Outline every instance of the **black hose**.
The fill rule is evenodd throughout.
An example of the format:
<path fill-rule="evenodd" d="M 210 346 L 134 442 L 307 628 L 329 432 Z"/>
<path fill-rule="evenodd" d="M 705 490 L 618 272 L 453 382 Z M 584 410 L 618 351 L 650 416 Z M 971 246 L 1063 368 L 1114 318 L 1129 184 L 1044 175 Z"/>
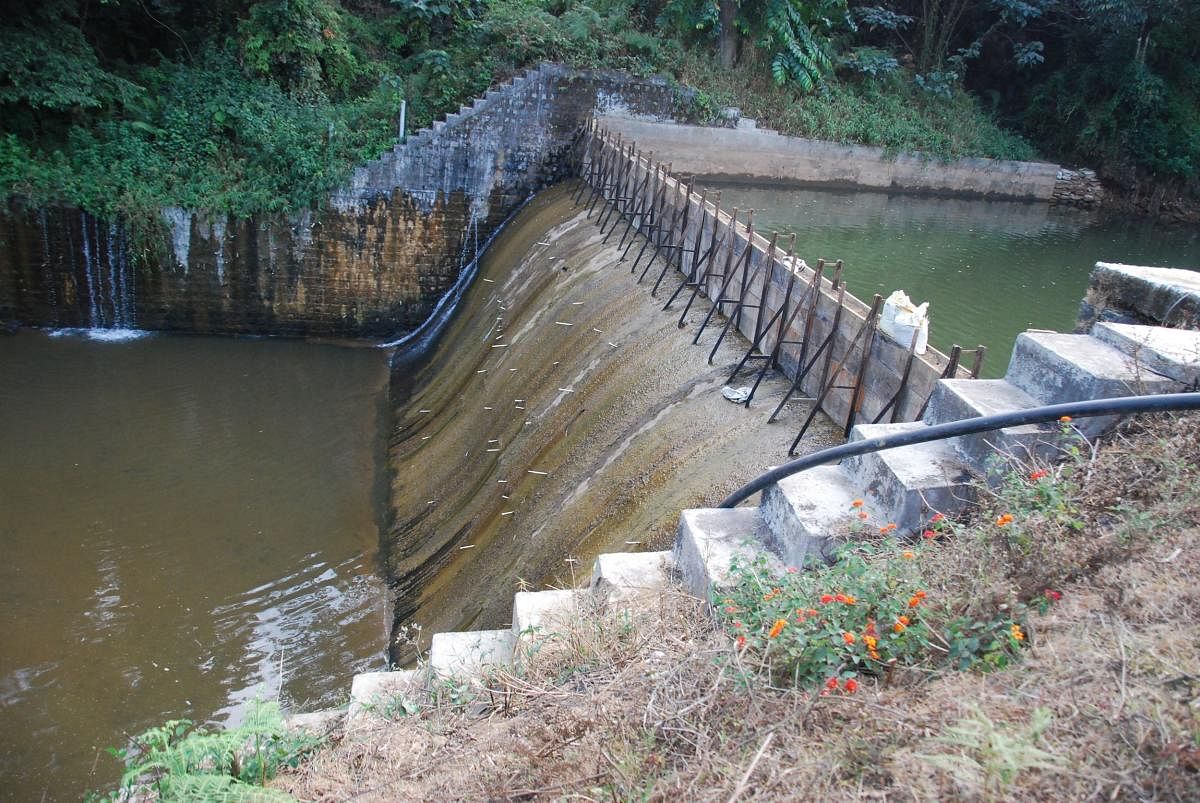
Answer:
<path fill-rule="evenodd" d="M 839 461 L 845 458 L 882 450 L 1015 426 L 1053 421 L 1064 417 L 1089 417 L 1115 414 L 1157 412 L 1200 409 L 1200 393 L 1192 392 L 1090 400 L 1057 404 L 967 419 L 884 436 L 851 442 L 792 460 L 761 475 L 733 493 L 720 504 L 719 508 L 731 508 L 778 480 L 813 467 Z"/>

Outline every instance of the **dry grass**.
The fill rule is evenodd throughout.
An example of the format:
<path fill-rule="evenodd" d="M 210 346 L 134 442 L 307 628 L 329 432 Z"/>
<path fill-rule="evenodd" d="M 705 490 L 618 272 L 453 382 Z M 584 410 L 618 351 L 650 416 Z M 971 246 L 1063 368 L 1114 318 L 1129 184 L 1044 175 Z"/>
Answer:
<path fill-rule="evenodd" d="M 799 799 L 1200 800 L 1200 487 L 1200 417 L 1161 420 L 1122 433 L 1106 449 L 1082 455 L 1069 521 L 1023 519 L 1030 543 L 1020 549 L 987 534 L 990 512 L 985 505 L 976 528 L 960 527 L 955 535 L 921 554 L 930 576 L 963 610 L 1001 605 L 1053 586 L 1064 599 L 1030 621 L 1029 647 L 1019 663 L 990 675 L 920 666 L 895 671 L 885 684 L 867 681 L 855 695 L 811 696 L 803 690 L 772 689 L 752 666 L 745 666 L 696 600 L 672 591 L 635 604 L 636 616 L 619 607 L 561 624 L 519 672 L 493 679 L 500 705 L 482 717 L 446 706 L 346 734 L 307 765 L 276 783 L 298 797 L 315 800 L 482 800 L 486 799 L 667 800 Z"/>

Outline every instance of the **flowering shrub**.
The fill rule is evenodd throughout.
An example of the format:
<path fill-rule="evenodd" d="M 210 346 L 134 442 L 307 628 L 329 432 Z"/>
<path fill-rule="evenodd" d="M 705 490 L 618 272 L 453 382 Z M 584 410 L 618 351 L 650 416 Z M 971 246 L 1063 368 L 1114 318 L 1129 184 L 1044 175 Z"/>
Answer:
<path fill-rule="evenodd" d="M 882 675 L 895 665 L 914 662 L 926 654 L 929 634 L 923 618 L 927 598 L 913 551 L 889 542 L 879 547 L 859 543 L 844 551 L 835 566 L 781 574 L 772 573 L 765 561 L 735 563 L 732 568 L 734 584 L 715 604 L 725 624 L 733 632 L 739 652 L 763 660 L 774 680 L 800 685 L 823 686 L 826 693 L 838 690 L 852 694 L 858 687 L 858 675 Z"/>

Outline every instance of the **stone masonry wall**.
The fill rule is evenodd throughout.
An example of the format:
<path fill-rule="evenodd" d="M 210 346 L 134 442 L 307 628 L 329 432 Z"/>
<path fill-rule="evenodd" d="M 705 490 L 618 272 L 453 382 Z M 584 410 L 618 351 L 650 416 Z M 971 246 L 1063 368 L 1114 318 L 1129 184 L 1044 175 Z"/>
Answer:
<path fill-rule="evenodd" d="M 104 222 L 73 208 L 30 208 L 13 199 L 0 214 L 0 322 L 52 327 L 140 328 L 201 332 L 386 338 L 417 328 L 491 234 L 527 196 L 560 177 L 566 152 L 589 113 L 620 107 L 641 114 L 670 116 L 676 95 L 664 81 L 639 79 L 622 73 L 574 70 L 546 64 L 497 88 L 362 167 L 318 210 L 241 219 L 182 209 L 162 210 L 162 237 L 136 248 L 121 222 Z"/>

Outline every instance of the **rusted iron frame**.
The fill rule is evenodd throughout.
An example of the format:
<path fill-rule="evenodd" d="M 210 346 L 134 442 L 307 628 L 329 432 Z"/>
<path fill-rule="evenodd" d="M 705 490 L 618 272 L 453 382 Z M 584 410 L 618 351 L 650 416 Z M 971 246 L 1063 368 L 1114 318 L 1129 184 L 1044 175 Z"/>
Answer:
<path fill-rule="evenodd" d="M 849 438 L 862 403 L 866 379 L 872 359 L 874 345 L 878 328 L 879 315 L 876 311 L 871 318 L 870 330 L 865 340 L 862 357 L 860 361 L 850 401 L 846 424 L 844 428 L 844 437 Z M 882 306 L 882 296 L 876 293 L 873 303 L 873 309 Z"/>
<path fill-rule="evenodd" d="M 742 268 L 742 279 L 738 301 L 733 311 L 727 318 L 715 343 L 709 355 L 708 362 L 711 366 L 716 352 L 732 325 L 737 324 L 740 328 L 741 312 L 745 307 L 761 310 L 764 298 L 760 297 L 760 303 L 756 305 L 746 305 L 745 297 L 749 282 L 747 277 L 748 269 L 753 261 L 752 253 L 753 235 L 751 227 L 747 235 L 751 246 L 747 248 L 745 261 Z M 759 264 L 753 275 L 755 279 L 759 272 L 765 269 L 768 273 L 774 260 L 778 236 L 778 232 L 773 232 L 765 258 Z M 760 314 L 755 326 L 762 320 Z M 759 339 L 756 331 L 755 336 L 755 343 Z"/>
<path fill-rule="evenodd" d="M 726 298 L 725 293 L 730 283 L 740 270 L 744 270 L 743 263 L 749 259 L 752 249 L 753 223 L 752 225 L 753 210 L 749 210 L 749 219 L 746 224 L 748 236 L 746 246 L 741 254 L 736 253 L 737 238 L 735 229 L 726 258 L 724 272 L 720 275 L 721 283 L 709 310 L 700 325 L 693 340 L 693 344 L 698 344 L 698 340 L 705 330 L 714 313 L 719 313 L 722 304 L 733 303 L 737 300 L 732 297 Z"/>
<path fill-rule="evenodd" d="M 703 265 L 711 252 L 719 222 L 719 217 L 721 205 L 721 193 L 717 192 L 714 204 L 712 233 L 709 237 L 709 248 L 701 256 L 701 250 L 708 225 L 709 214 L 706 205 L 701 207 L 701 219 L 698 225 L 692 256 L 692 263 L 685 277 L 685 281 L 679 285 L 661 310 L 666 311 L 684 289 L 695 286 Z"/>
<path fill-rule="evenodd" d="M 662 277 L 671 265 L 671 257 L 678 251 L 683 252 L 682 241 L 686 235 L 687 213 L 690 208 L 692 178 L 685 187 L 682 182 L 676 181 L 674 189 L 670 193 L 670 202 L 671 212 L 670 219 L 664 229 L 665 243 L 662 239 L 639 276 L 638 283 L 642 281 L 648 273 L 656 258 L 663 252 L 664 267 L 651 292 L 651 296 L 655 295 Z M 680 243 L 676 244 L 676 232 L 679 232 Z M 678 202 L 682 190 L 683 200 L 682 205 Z"/>
<path fill-rule="evenodd" d="M 987 346 L 980 344 L 975 348 L 975 354 L 970 374 L 970 378 L 975 379 L 979 378 L 987 351 Z"/>
<path fill-rule="evenodd" d="M 901 400 L 907 388 L 916 354 L 916 348 L 920 332 L 918 327 L 913 333 L 906 356 L 905 362 L 897 388 L 895 392 L 881 409 L 871 423 L 878 424 L 890 410 L 891 414 L 889 421 L 895 424 L 902 408 Z"/>
<path fill-rule="evenodd" d="M 590 202 L 592 195 L 595 191 L 595 187 L 598 182 L 605 152 L 606 138 L 606 132 L 599 131 L 594 135 L 591 145 L 591 150 L 588 161 L 588 168 L 584 186 L 580 191 L 575 203 L 576 206 L 585 205 Z M 583 201 L 584 191 L 591 191 L 587 201 Z"/>
<path fill-rule="evenodd" d="M 678 325 L 682 329 L 685 325 L 685 317 L 698 295 L 704 291 L 707 298 L 710 277 L 715 276 L 723 280 L 725 273 L 715 273 L 711 268 L 715 264 L 726 241 L 731 237 L 736 240 L 735 232 L 738 210 L 735 206 L 731 220 L 720 238 L 710 249 L 710 253 L 705 256 L 708 266 L 699 273 L 693 286 L 693 290 L 688 302 L 681 314 Z M 726 264 L 730 260 L 734 246 L 731 241 L 730 248 L 730 253 L 726 258 Z"/>
<path fill-rule="evenodd" d="M 679 243 L 669 247 L 669 252 L 664 258 L 664 265 L 651 291 L 651 296 L 655 297 L 665 276 L 672 266 L 672 257 L 675 257 L 679 271 L 683 272 L 685 254 L 693 253 L 695 249 L 690 249 L 686 247 L 688 227 L 690 223 L 690 216 L 694 186 L 694 175 L 689 181 L 684 193 L 682 220 L 678 226 L 679 238 Z M 700 204 L 702 209 L 705 202 L 705 193 L 700 196 Z"/>
<path fill-rule="evenodd" d="M 639 221 L 634 234 L 641 234 L 643 242 L 631 266 L 630 273 L 634 272 L 641 257 L 650 241 L 656 226 L 657 216 L 656 212 L 660 191 L 660 179 L 662 164 L 651 165 L 652 170 L 644 215 Z M 622 262 L 626 259 L 629 251 L 632 250 L 633 240 L 632 238 L 622 258 Z"/>
<path fill-rule="evenodd" d="M 665 166 L 660 163 L 655 170 L 655 191 L 649 211 L 648 220 L 644 222 L 642 234 L 645 239 L 631 267 L 630 274 L 634 273 L 647 247 L 653 244 L 657 250 L 657 241 L 661 229 L 663 200 L 666 190 L 666 178 L 670 166 Z"/>
<path fill-rule="evenodd" d="M 618 222 L 624 215 L 624 210 L 628 208 L 629 194 L 628 178 L 632 168 L 632 157 L 636 152 L 636 143 L 630 143 L 627 154 L 623 149 L 621 156 L 621 162 L 614 185 L 609 208 L 599 226 L 602 233 L 615 213 L 619 213 Z M 615 223 L 609 234 L 616 229 Z"/>
<path fill-rule="evenodd" d="M 713 225 L 709 240 L 709 246 L 699 259 L 693 274 L 693 279 L 680 285 L 664 306 L 664 310 L 668 309 L 678 295 L 686 288 L 691 287 L 693 291 L 678 321 L 678 328 L 685 327 L 684 319 L 696 297 L 707 280 L 709 273 L 706 266 L 711 265 L 715 255 L 723 248 L 725 240 L 729 232 L 728 228 L 724 231 L 718 240 L 717 233 L 720 227 L 720 204 L 719 198 L 713 216 Z"/>
<path fill-rule="evenodd" d="M 648 272 L 654 260 L 673 244 L 675 227 L 678 220 L 679 206 L 672 200 L 678 196 L 679 182 L 671 176 L 672 164 L 668 162 L 662 174 L 660 196 L 660 201 L 656 209 L 656 222 L 648 242 L 654 247 L 649 259 L 637 281 L 639 284 Z M 640 260 L 640 255 L 634 262 L 631 273 L 635 271 Z M 668 193 L 668 188 L 673 180 L 676 188 Z M 668 221 L 668 207 L 670 211 L 670 218 Z"/>
<path fill-rule="evenodd" d="M 626 239 L 635 228 L 635 221 L 644 215 L 646 199 L 646 190 L 650 177 L 651 172 L 649 167 L 653 152 L 651 152 L 645 157 L 647 163 L 644 178 L 634 180 L 633 203 L 630 212 L 626 217 L 627 223 L 617 247 L 619 249 L 625 246 Z M 634 173 L 641 169 L 642 155 L 637 155 L 634 160 Z M 622 254 L 621 261 L 625 260 L 628 249 Z M 631 245 L 634 239 L 630 239 Z"/>
<path fill-rule="evenodd" d="M 946 366 L 939 378 L 943 379 L 950 378 L 954 378 L 959 366 L 963 350 L 960 345 L 954 344 L 951 348 L 948 361 Z M 914 420 L 921 420 L 924 416 L 925 412 L 932 397 L 934 391 L 931 391 L 922 404 L 915 417 Z"/>
<path fill-rule="evenodd" d="M 792 384 L 768 419 L 768 423 L 773 422 L 783 407 L 797 391 L 802 390 L 802 382 L 823 354 L 827 354 L 823 377 L 818 387 L 823 387 L 832 357 L 832 346 L 837 334 L 843 310 L 843 304 L 846 288 L 844 283 L 835 283 L 836 293 L 836 306 L 830 331 L 817 348 L 807 365 L 798 359 L 795 375 Z"/>
<path fill-rule="evenodd" d="M 594 210 L 597 200 L 602 197 L 606 198 L 610 176 L 616 165 L 618 150 L 618 143 L 609 140 L 603 149 L 601 157 L 601 169 L 597 181 L 593 186 L 593 190 L 586 208 L 585 217 L 589 218 Z M 617 140 L 619 141 L 619 134 Z"/>
<path fill-rule="evenodd" d="M 838 386 L 837 381 L 845 369 L 845 362 L 853 354 L 864 334 L 871 333 L 866 342 L 868 350 L 872 343 L 878 316 L 882 303 L 882 296 L 876 294 L 870 311 L 866 319 L 848 346 L 841 360 L 837 362 L 837 367 L 814 401 L 813 406 L 788 450 L 789 456 L 794 455 L 796 447 L 821 409 L 822 403 L 834 389 L 848 389 L 848 386 Z M 835 329 L 831 334 L 837 334 Z M 830 356 L 834 352 L 830 349 Z"/>
<path fill-rule="evenodd" d="M 594 165 L 594 152 L 597 140 L 595 128 L 595 120 L 590 115 L 585 125 L 585 134 L 586 138 L 580 149 L 579 163 L 576 169 L 580 179 L 580 185 L 572 194 L 572 204 L 577 207 L 582 199 L 584 190 L 589 184 Z M 586 163 L 587 168 L 586 175 L 584 168 Z"/>
<path fill-rule="evenodd" d="M 746 353 L 730 375 L 727 384 L 733 381 L 749 360 L 754 359 L 766 359 L 768 368 L 779 347 L 783 333 L 791 323 L 800 306 L 794 307 L 792 313 L 788 314 L 788 309 L 791 304 L 791 299 L 797 275 L 794 270 L 789 270 L 789 277 L 781 304 L 766 325 L 757 332 Z M 762 340 L 778 320 L 780 323 L 775 345 L 771 354 L 763 352 L 754 355 L 754 351 L 760 349 Z M 792 234 L 789 249 L 785 259 L 786 264 L 792 261 L 796 236 Z M 767 369 L 760 372 L 760 379 Z M 780 320 L 786 316 L 786 321 Z"/>

